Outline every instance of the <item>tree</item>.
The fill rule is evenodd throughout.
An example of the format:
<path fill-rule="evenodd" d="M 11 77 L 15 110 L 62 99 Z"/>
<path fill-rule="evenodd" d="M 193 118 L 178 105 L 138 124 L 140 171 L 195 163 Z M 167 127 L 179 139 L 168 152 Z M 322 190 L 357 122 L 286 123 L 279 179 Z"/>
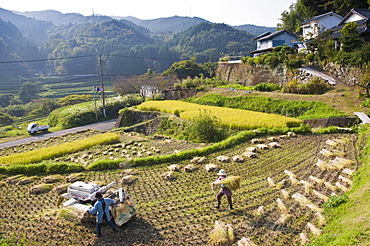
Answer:
<path fill-rule="evenodd" d="M 12 117 L 8 114 L 0 112 L 0 124 L 3 125 L 11 124 L 13 121 Z"/>
<path fill-rule="evenodd" d="M 201 66 L 197 63 L 195 58 L 191 58 L 190 60 L 186 60 L 178 62 L 175 62 L 169 69 L 162 73 L 166 76 L 173 74 L 180 80 L 189 77 L 193 78 L 197 76 L 199 77 L 200 74 L 204 72 L 204 71 Z"/>
<path fill-rule="evenodd" d="M 342 35 L 340 39 L 341 45 L 342 50 L 345 52 L 351 52 L 361 47 L 363 43 L 361 39 L 357 30 L 357 23 L 355 22 L 351 22 L 349 23 L 348 23 L 343 27 L 341 31 L 341 35 Z"/>
<path fill-rule="evenodd" d="M 23 103 L 27 103 L 31 101 L 32 99 L 36 97 L 37 93 L 37 89 L 35 84 L 29 81 L 23 83 L 18 92 L 19 98 L 21 99 Z"/>
<path fill-rule="evenodd" d="M 300 25 L 304 19 L 299 12 L 295 9 L 295 5 L 293 4 L 289 6 L 289 11 L 285 11 L 281 14 L 281 18 L 279 19 L 283 22 L 282 23 L 278 23 L 277 26 L 279 30 L 284 29 L 285 29 L 294 33 L 299 31 Z"/>
<path fill-rule="evenodd" d="M 206 143 L 216 142 L 220 141 L 225 138 L 227 134 L 227 130 L 221 124 L 220 120 L 216 116 L 212 116 L 210 111 L 205 110 L 202 112 L 201 110 L 198 116 L 194 117 L 192 124 L 189 130 L 190 139 L 192 139 L 197 142 L 208 142 Z"/>
<path fill-rule="evenodd" d="M 117 93 L 121 95 L 134 94 L 139 94 L 144 102 L 146 97 L 151 97 L 153 98 L 161 94 L 161 90 L 169 87 L 175 83 L 175 80 L 170 78 L 164 78 L 156 74 L 152 71 L 148 69 L 148 72 L 141 76 L 137 76 L 125 77 L 121 76 L 117 77 L 114 81 L 113 90 Z"/>
<path fill-rule="evenodd" d="M 10 99 L 11 101 L 14 97 L 14 95 L 10 93 L 4 93 L 0 94 L 0 105 L 1 107 L 5 107 L 9 105 L 10 105 Z"/>
<path fill-rule="evenodd" d="M 330 1 L 333 2 L 334 11 L 338 14 L 344 16 L 352 9 L 354 8 L 363 9 L 368 9 L 370 1 L 366 0 L 338 0 L 334 1 Z"/>

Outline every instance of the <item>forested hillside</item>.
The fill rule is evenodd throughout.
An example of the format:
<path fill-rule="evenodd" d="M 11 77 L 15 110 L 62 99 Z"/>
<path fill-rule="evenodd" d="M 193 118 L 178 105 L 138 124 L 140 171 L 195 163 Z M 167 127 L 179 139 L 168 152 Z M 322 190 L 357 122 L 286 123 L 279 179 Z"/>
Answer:
<path fill-rule="evenodd" d="M 144 27 L 154 33 L 165 33 L 172 32 L 176 33 L 182 31 L 183 31 L 195 25 L 197 25 L 204 22 L 209 23 L 211 23 L 210 22 L 201 18 L 195 17 L 190 17 L 172 16 L 174 17 L 163 18 L 159 18 L 151 20 L 143 20 L 133 17 L 116 17 L 119 19 L 123 19 L 128 20 L 136 24 L 136 25 Z"/>
<path fill-rule="evenodd" d="M 169 43 L 174 46 L 176 50 L 182 54 L 181 58 L 188 59 L 195 54 L 199 54 L 197 60 L 201 62 L 217 61 L 220 56 L 224 54 L 235 55 L 246 55 L 249 51 L 253 50 L 255 45 L 253 39 L 254 36 L 246 32 L 237 30 L 224 24 L 216 24 L 202 23 L 192 27 L 188 30 L 177 34 Z"/>
<path fill-rule="evenodd" d="M 32 60 L 23 64 L 14 67 L 13 72 L 2 73 L 1 76 L 10 76 L 42 74 L 68 75 L 89 74 L 97 74 L 98 68 L 98 55 L 102 54 L 104 73 L 111 76 L 122 75 L 144 74 L 150 69 L 159 73 L 165 71 L 175 62 L 195 57 L 198 63 L 215 62 L 222 56 L 229 55 L 247 55 L 254 47 L 253 35 L 247 32 L 239 30 L 224 24 L 213 24 L 200 18 L 180 17 L 176 16 L 145 21 L 133 18 L 117 20 L 106 16 L 83 16 L 79 14 L 63 14 L 54 10 L 21 13 L 17 14 L 7 10 L 0 9 L 0 18 L 9 23 L 18 35 L 11 38 L 12 43 L 3 53 L 2 60 L 11 61 Z M 26 49 L 18 48 L 16 53 L 9 49 L 13 44 L 19 46 L 20 43 L 25 43 L 34 49 Z M 0 30 L 1 33 L 9 33 L 4 25 Z M 36 59 L 41 60 L 36 67 L 32 65 Z M 36 69 L 21 69 L 25 66 L 38 68 Z M 38 49 L 34 44 L 38 45 Z"/>
<path fill-rule="evenodd" d="M 42 56 L 39 50 L 36 46 L 29 42 L 23 37 L 21 32 L 10 22 L 6 22 L 0 19 L 0 61 L 4 63 L 2 63 L 0 69 L 0 73 L 4 76 L 12 76 L 14 70 L 18 70 L 17 75 L 23 75 L 32 70 L 32 65 L 36 64 L 25 64 L 19 63 L 15 64 L 6 62 L 18 59 L 26 60 L 29 59 L 38 59 Z"/>
<path fill-rule="evenodd" d="M 27 39 L 39 45 L 43 44 L 48 41 L 48 36 L 47 31 L 53 28 L 53 23 L 51 22 L 38 20 L 13 13 L 13 12 L 0 8 L 0 18 L 4 21 L 9 21 L 17 27 Z"/>
<path fill-rule="evenodd" d="M 261 33 L 270 32 L 272 33 L 276 31 L 276 27 L 265 27 L 248 24 L 245 25 L 235 26 L 232 27 L 238 30 L 246 31 L 247 32 L 257 36 L 261 34 Z"/>
<path fill-rule="evenodd" d="M 106 16 L 97 16 L 93 15 L 89 16 L 84 16 L 80 14 L 76 13 L 68 13 L 64 14 L 58 11 L 52 10 L 46 10 L 44 11 L 35 11 L 19 12 L 15 12 L 15 13 L 39 20 L 41 20 L 51 22 L 56 25 L 63 25 L 76 24 L 93 23 L 97 23 L 109 21 L 113 18 Z"/>

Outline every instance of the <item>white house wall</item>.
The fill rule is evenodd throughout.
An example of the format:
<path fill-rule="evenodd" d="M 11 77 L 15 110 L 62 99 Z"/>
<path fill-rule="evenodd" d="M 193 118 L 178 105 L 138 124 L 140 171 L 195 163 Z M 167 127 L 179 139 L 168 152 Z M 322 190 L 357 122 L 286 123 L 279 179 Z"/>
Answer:
<path fill-rule="evenodd" d="M 355 22 L 356 21 L 363 20 L 364 18 L 354 13 L 350 15 L 344 22 L 345 23 Z"/>
<path fill-rule="evenodd" d="M 285 44 L 289 46 L 294 47 L 294 44 L 290 43 L 293 41 L 291 40 L 297 41 L 297 38 L 287 33 L 283 33 L 273 37 L 272 39 L 264 40 L 257 41 L 257 50 L 262 50 L 272 48 Z M 275 45 L 273 44 L 279 43 L 280 40 L 281 42 L 281 44 Z"/>
<path fill-rule="evenodd" d="M 331 16 L 329 15 L 319 19 L 311 22 L 307 25 L 303 26 L 303 34 L 302 36 L 306 39 L 314 38 L 318 35 L 318 31 L 322 32 L 331 28 L 337 26 L 342 19 L 340 17 L 333 15 Z"/>

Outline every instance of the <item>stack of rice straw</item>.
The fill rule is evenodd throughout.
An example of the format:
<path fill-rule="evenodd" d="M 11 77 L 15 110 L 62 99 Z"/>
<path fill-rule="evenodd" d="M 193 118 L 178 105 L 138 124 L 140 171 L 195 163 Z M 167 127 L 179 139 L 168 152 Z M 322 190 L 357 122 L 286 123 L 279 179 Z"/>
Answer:
<path fill-rule="evenodd" d="M 240 176 L 230 176 L 223 179 L 223 180 L 212 183 L 212 190 L 214 190 L 221 187 L 220 185 L 222 184 L 226 187 L 230 189 L 232 191 L 234 191 L 240 188 L 240 184 L 241 178 Z"/>

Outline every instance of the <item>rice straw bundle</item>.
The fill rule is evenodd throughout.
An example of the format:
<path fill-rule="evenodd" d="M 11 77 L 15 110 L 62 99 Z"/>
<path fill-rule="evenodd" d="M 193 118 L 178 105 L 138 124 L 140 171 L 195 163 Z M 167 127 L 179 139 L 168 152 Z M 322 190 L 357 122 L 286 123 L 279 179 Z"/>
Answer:
<path fill-rule="evenodd" d="M 320 198 L 321 199 L 325 202 L 327 202 L 329 199 L 330 198 L 326 196 L 315 190 L 313 190 L 313 194 Z"/>
<path fill-rule="evenodd" d="M 283 187 L 286 181 L 284 178 L 283 180 L 276 184 L 275 188 L 279 190 Z"/>
<path fill-rule="evenodd" d="M 329 189 L 332 191 L 335 191 L 339 188 L 333 185 L 329 182 L 324 182 L 324 185 Z"/>
<path fill-rule="evenodd" d="M 346 153 L 342 151 L 334 149 L 332 151 L 335 156 L 342 157 L 346 156 Z"/>
<path fill-rule="evenodd" d="M 205 167 L 206 171 L 209 172 L 217 171 L 218 170 L 218 166 L 214 164 L 206 164 Z"/>
<path fill-rule="evenodd" d="M 288 170 L 284 170 L 284 173 L 288 175 L 290 177 L 297 178 L 297 176 L 292 172 Z"/>
<path fill-rule="evenodd" d="M 311 203 L 309 204 L 305 204 L 305 206 L 306 206 L 312 210 L 314 212 L 318 212 L 322 213 L 323 211 L 323 209 L 318 207 L 317 205 Z"/>
<path fill-rule="evenodd" d="M 307 235 L 307 233 L 300 233 L 299 236 L 300 234 L 301 244 L 302 245 L 304 245 L 309 243 L 310 241 Z"/>
<path fill-rule="evenodd" d="M 312 224 L 311 223 L 307 223 L 307 227 L 310 229 L 313 234 L 313 235 L 317 236 L 321 235 L 321 230 L 317 228 Z"/>
<path fill-rule="evenodd" d="M 354 161 L 344 158 L 338 157 L 337 157 L 332 161 L 335 162 L 339 167 L 339 165 L 342 166 L 346 167 L 350 166 L 354 164 Z"/>
<path fill-rule="evenodd" d="M 122 185 L 127 184 L 131 184 L 135 182 L 138 178 L 133 175 L 128 175 L 123 177 L 122 176 L 121 183 Z"/>
<path fill-rule="evenodd" d="M 250 158 L 256 158 L 257 156 L 258 155 L 254 152 L 245 151 L 247 152 L 243 152 L 242 155 Z"/>
<path fill-rule="evenodd" d="M 284 189 L 282 189 L 281 192 L 284 200 L 289 200 L 290 196 L 289 198 L 289 193 Z"/>
<path fill-rule="evenodd" d="M 303 195 L 298 193 L 294 193 L 292 196 L 292 198 L 296 200 L 301 206 L 304 206 L 306 204 L 311 204 L 312 202 Z"/>
<path fill-rule="evenodd" d="M 319 185 L 324 185 L 322 184 L 326 181 L 324 179 L 320 179 L 313 176 L 309 176 L 309 179 L 315 182 L 315 183 Z"/>
<path fill-rule="evenodd" d="M 164 172 L 166 173 L 159 175 L 163 178 L 161 179 L 168 180 L 172 180 L 178 177 L 176 175 L 173 171 L 167 171 L 169 172 Z"/>
<path fill-rule="evenodd" d="M 282 202 L 280 198 L 278 198 L 276 202 L 277 202 L 278 206 L 279 209 L 281 213 L 287 213 L 287 208 L 283 202 Z"/>
<path fill-rule="evenodd" d="M 235 236 L 234 235 L 233 230 L 231 227 L 231 225 L 227 225 L 223 222 L 219 221 L 217 221 L 216 220 L 214 229 L 211 231 L 210 236 L 210 240 L 207 242 L 211 245 L 217 246 L 228 245 L 232 244 L 235 240 Z"/>
<path fill-rule="evenodd" d="M 349 169 L 350 168 L 346 168 L 342 170 L 342 172 L 348 175 L 352 175 L 355 170 Z"/>
<path fill-rule="evenodd" d="M 330 160 L 329 165 L 333 166 L 334 167 L 339 170 L 344 168 L 345 167 L 345 163 L 344 165 L 343 163 L 338 161 L 339 160 L 333 159 L 335 160 Z"/>
<path fill-rule="evenodd" d="M 352 180 L 349 179 L 341 175 L 339 175 L 338 178 L 344 182 L 350 185 L 352 185 Z"/>
<path fill-rule="evenodd" d="M 318 213 L 315 213 L 316 218 L 317 217 L 319 225 L 321 226 L 325 225 L 326 221 L 325 222 L 325 218 L 320 212 L 316 212 Z"/>
<path fill-rule="evenodd" d="M 289 179 L 291 183 L 291 184 L 295 186 L 295 185 L 299 185 L 300 183 L 301 182 L 297 179 L 291 176 L 290 175 Z"/>
<path fill-rule="evenodd" d="M 276 185 L 272 178 L 270 177 L 268 177 L 267 180 L 269 184 L 269 187 L 273 188 L 273 187 L 277 186 Z"/>
<path fill-rule="evenodd" d="M 229 176 L 217 182 L 217 183 L 222 184 L 223 184 L 228 188 L 233 191 L 234 191 L 240 188 L 240 184 L 241 178 L 240 176 Z"/>
<path fill-rule="evenodd" d="M 338 142 L 340 144 L 345 144 L 349 142 L 351 140 L 348 138 L 341 138 L 339 139 L 334 139 L 334 141 Z"/>
<path fill-rule="evenodd" d="M 336 155 L 332 154 L 334 153 L 326 149 L 322 149 L 319 153 L 328 158 L 331 158 L 335 156 Z"/>
<path fill-rule="evenodd" d="M 253 219 L 258 220 L 262 219 L 262 217 L 264 213 L 264 206 L 261 206 L 253 212 L 253 214 L 255 218 Z"/>
<path fill-rule="evenodd" d="M 245 150 L 248 152 L 252 152 L 256 153 L 257 152 L 257 148 L 255 147 L 249 147 Z"/>
<path fill-rule="evenodd" d="M 268 145 L 264 144 L 257 144 L 256 147 L 257 149 L 264 150 L 268 150 L 269 149 Z"/>
<path fill-rule="evenodd" d="M 326 162 L 320 159 L 318 159 L 318 163 L 317 161 L 316 166 L 317 166 L 322 170 L 324 171 L 329 170 L 335 170 L 336 168 L 334 166 L 330 165 Z"/>
<path fill-rule="evenodd" d="M 311 193 L 311 189 L 313 188 L 313 185 L 310 183 L 306 181 L 302 180 L 299 182 L 302 183 L 304 185 L 305 193 L 306 195 L 307 193 L 307 195 Z"/>
<path fill-rule="evenodd" d="M 272 142 L 275 142 L 279 140 L 275 137 L 273 135 L 272 137 L 268 137 L 268 140 Z"/>
<path fill-rule="evenodd" d="M 344 192 L 348 192 L 350 189 L 346 187 L 338 182 L 336 182 L 335 185 Z"/>
<path fill-rule="evenodd" d="M 337 146 L 339 143 L 336 141 L 328 139 L 325 143 L 333 147 Z"/>
<path fill-rule="evenodd" d="M 237 246 L 258 246 L 252 242 L 250 238 L 246 238 L 245 237 L 241 238 L 237 243 Z"/>
<path fill-rule="evenodd" d="M 177 171 L 180 171 L 180 166 L 175 164 L 168 166 L 168 169 L 171 171 L 175 171 L 173 172 Z"/>
<path fill-rule="evenodd" d="M 274 223 L 278 224 L 282 224 L 286 222 L 291 216 L 291 215 L 286 212 L 285 213 L 281 213 L 280 218 Z"/>
<path fill-rule="evenodd" d="M 230 162 L 230 157 L 226 156 L 217 156 L 217 161 L 225 163 Z"/>

